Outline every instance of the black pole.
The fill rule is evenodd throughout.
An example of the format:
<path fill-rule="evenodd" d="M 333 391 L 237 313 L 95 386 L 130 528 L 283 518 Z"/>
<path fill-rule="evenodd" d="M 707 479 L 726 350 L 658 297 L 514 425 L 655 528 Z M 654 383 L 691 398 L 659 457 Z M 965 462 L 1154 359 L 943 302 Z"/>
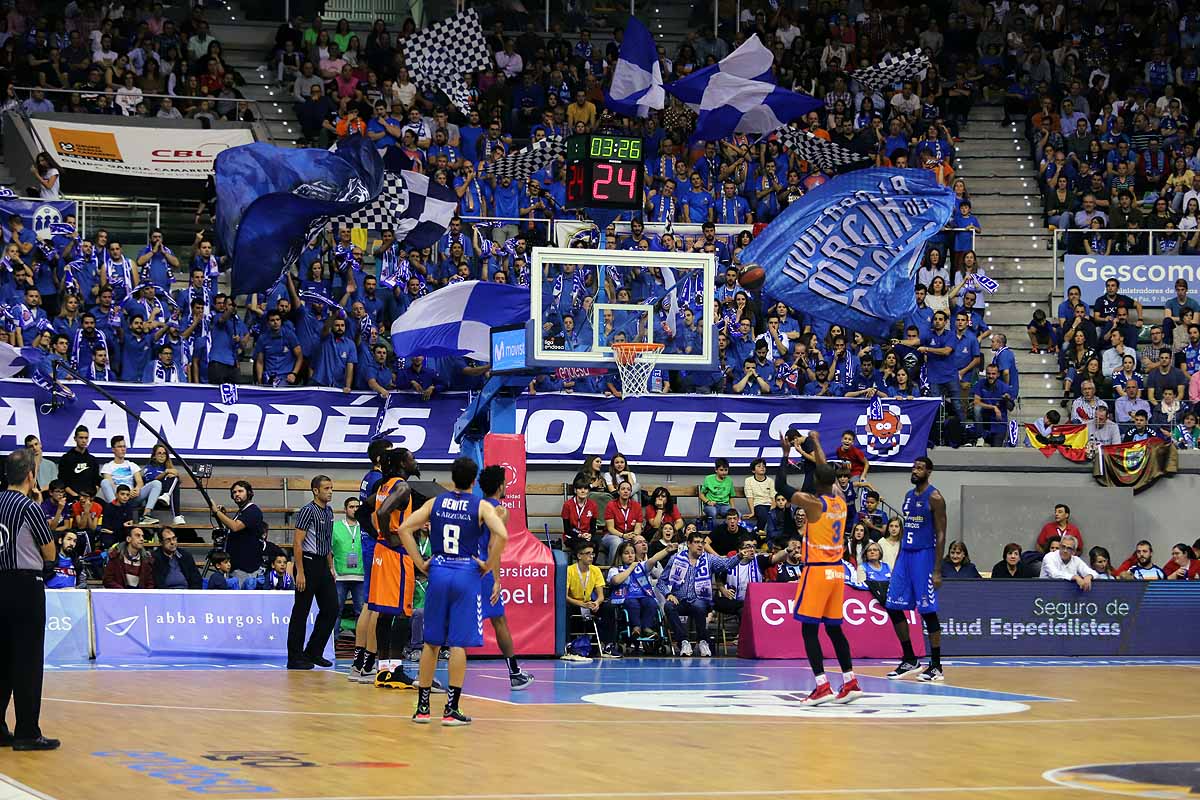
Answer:
<path fill-rule="evenodd" d="M 192 480 L 195 486 L 206 502 L 210 510 L 210 517 L 215 517 L 213 512 L 214 504 L 206 489 L 181 454 L 157 431 L 147 423 L 125 403 L 91 380 L 85 377 L 76 370 L 64 362 L 58 362 L 54 365 L 56 370 L 60 368 L 114 404 L 149 432 L 159 443 L 163 444 L 170 454 L 183 468 Z M 51 378 L 57 384 L 57 374 Z"/>

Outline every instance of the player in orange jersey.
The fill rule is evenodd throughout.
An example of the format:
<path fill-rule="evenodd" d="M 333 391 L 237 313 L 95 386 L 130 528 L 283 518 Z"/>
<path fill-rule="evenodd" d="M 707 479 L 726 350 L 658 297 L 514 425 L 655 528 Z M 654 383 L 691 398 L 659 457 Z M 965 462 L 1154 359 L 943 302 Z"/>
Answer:
<path fill-rule="evenodd" d="M 854 675 L 849 644 L 841 628 L 843 616 L 844 572 L 842 563 L 847 507 L 840 491 L 835 490 L 836 470 L 827 463 L 816 431 L 808 433 L 814 447 L 815 460 L 814 481 L 815 494 L 798 491 L 787 485 L 788 456 L 793 448 L 799 449 L 804 435 L 791 428 L 780 440 L 783 455 L 776 476 L 776 491 L 789 498 L 791 504 L 804 509 L 807 521 L 803 558 L 804 566 L 797 590 L 794 617 L 801 622 L 806 655 L 816 679 L 816 687 L 803 702 L 806 706 L 828 703 L 848 703 L 864 695 Z M 835 696 L 826 677 L 819 635 L 821 622 L 825 625 L 827 635 L 833 646 L 843 673 L 843 685 Z"/>

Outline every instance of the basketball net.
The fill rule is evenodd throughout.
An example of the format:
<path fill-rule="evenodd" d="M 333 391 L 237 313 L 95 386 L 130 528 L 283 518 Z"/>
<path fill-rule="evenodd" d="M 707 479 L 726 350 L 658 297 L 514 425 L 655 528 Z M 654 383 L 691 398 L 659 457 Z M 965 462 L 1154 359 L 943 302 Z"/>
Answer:
<path fill-rule="evenodd" d="M 665 345 L 658 343 L 615 343 L 611 345 L 621 380 L 623 395 L 627 397 L 646 396 L 649 392 L 649 378 Z"/>

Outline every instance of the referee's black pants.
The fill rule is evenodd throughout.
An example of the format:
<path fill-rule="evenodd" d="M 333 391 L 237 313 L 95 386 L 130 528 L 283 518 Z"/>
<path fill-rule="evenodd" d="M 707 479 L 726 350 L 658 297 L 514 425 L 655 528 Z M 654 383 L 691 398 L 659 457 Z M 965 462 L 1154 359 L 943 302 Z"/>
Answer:
<path fill-rule="evenodd" d="M 0 571 L 0 721 L 5 720 L 11 696 L 14 704 L 16 723 L 13 734 L 16 739 L 35 739 L 41 735 L 39 723 L 43 676 L 46 605 L 44 584 L 40 572 L 29 570 Z"/>
<path fill-rule="evenodd" d="M 326 558 L 304 553 L 299 568 L 303 568 L 306 584 L 305 591 L 296 590 L 288 631 L 288 661 L 303 659 L 314 661 L 322 656 L 326 644 L 338 620 L 339 612 L 337 601 L 336 583 Z M 306 647 L 304 640 L 307 618 L 315 597 L 318 611 L 311 637 Z"/>

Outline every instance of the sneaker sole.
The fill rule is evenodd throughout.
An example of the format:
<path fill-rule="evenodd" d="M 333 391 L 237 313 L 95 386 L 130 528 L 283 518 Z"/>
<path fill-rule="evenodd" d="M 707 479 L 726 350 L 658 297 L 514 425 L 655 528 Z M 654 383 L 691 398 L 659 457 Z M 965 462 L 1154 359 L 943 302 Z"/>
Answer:
<path fill-rule="evenodd" d="M 945 676 L 929 677 L 925 677 L 923 673 L 919 680 L 924 683 L 945 682 Z"/>
<path fill-rule="evenodd" d="M 890 680 L 900 680 L 910 675 L 921 672 L 925 668 L 919 665 L 896 675 L 889 674 L 885 677 Z"/>
<path fill-rule="evenodd" d="M 466 726 L 471 724 L 470 720 L 465 721 L 452 718 L 443 718 L 441 725 L 447 727 L 457 727 Z"/>
<path fill-rule="evenodd" d="M 423 715 L 419 716 L 414 716 L 412 719 L 413 723 L 425 725 L 430 724 L 432 718 L 428 715 Z"/>
<path fill-rule="evenodd" d="M 406 684 L 376 683 L 375 684 L 376 688 L 395 690 L 415 690 L 416 688 L 414 685 Z"/>
<path fill-rule="evenodd" d="M 836 698 L 833 694 L 828 695 L 828 696 L 814 700 L 803 700 L 802 705 L 806 707 L 814 707 L 830 703 L 835 702 Z"/>
<path fill-rule="evenodd" d="M 531 680 L 517 684 L 510 684 L 510 688 L 514 691 L 522 691 L 528 688 L 532 685 L 533 681 L 531 678 Z"/>
<path fill-rule="evenodd" d="M 840 698 L 835 696 L 832 702 L 836 704 L 848 704 L 864 696 L 864 691 L 854 691 L 845 696 Z"/>

